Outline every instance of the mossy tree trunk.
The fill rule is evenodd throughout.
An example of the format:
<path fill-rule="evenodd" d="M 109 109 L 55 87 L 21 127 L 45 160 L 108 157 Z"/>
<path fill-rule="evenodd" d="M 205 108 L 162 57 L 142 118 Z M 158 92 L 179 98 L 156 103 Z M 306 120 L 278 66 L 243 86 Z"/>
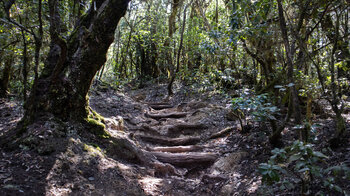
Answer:
<path fill-rule="evenodd" d="M 121 17 L 125 14 L 129 0 L 98 0 L 92 1 L 91 9 L 84 15 L 80 19 L 74 30 L 67 39 L 62 39 L 61 25 L 61 21 L 58 8 L 59 0 L 49 0 L 50 20 L 50 35 L 51 39 L 49 55 L 46 60 L 44 69 L 39 77 L 34 83 L 34 85 L 25 107 L 26 110 L 24 118 L 25 122 L 30 123 L 39 117 L 49 113 L 59 118 L 66 120 L 75 120 L 79 121 L 87 118 L 89 113 L 88 106 L 88 99 L 87 94 L 95 74 L 99 70 L 106 60 L 106 54 L 108 49 L 114 38 L 114 32 Z"/>

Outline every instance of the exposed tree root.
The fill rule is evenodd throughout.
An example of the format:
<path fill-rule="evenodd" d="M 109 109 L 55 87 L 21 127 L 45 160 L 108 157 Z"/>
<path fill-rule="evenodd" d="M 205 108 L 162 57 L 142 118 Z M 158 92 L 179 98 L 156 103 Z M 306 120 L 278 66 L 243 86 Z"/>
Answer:
<path fill-rule="evenodd" d="M 154 135 L 160 135 L 160 133 L 155 129 L 147 125 L 140 125 L 142 126 L 130 128 L 129 130 L 136 131 L 140 131 L 153 134 Z"/>
<path fill-rule="evenodd" d="M 203 148 L 202 146 L 192 145 L 190 146 L 181 146 L 165 147 L 160 147 L 148 148 L 147 150 L 151 151 L 162 152 L 180 153 L 183 152 L 192 152 L 202 150 Z"/>
<path fill-rule="evenodd" d="M 144 104 L 151 105 L 171 105 L 167 102 L 143 102 Z"/>
<path fill-rule="evenodd" d="M 172 105 L 149 105 L 152 109 L 159 110 L 171 108 L 175 107 Z"/>
<path fill-rule="evenodd" d="M 187 145 L 192 145 L 200 142 L 200 137 L 188 137 L 174 138 L 155 136 L 137 135 L 135 135 L 136 139 L 138 137 L 142 140 L 144 141 L 162 145 L 174 146 Z"/>
<path fill-rule="evenodd" d="M 187 153 L 186 154 L 182 153 L 173 153 L 155 152 L 150 153 L 155 156 L 159 161 L 172 164 L 175 165 L 185 167 L 189 166 L 193 166 L 193 164 L 199 165 L 202 164 L 208 164 L 212 163 L 218 158 L 218 154 L 208 153 L 199 152 Z"/>
<path fill-rule="evenodd" d="M 187 169 L 178 169 L 168 163 L 163 163 L 154 158 L 155 156 L 151 153 L 143 150 L 138 147 L 134 142 L 127 138 L 117 137 L 113 137 L 110 142 L 110 144 L 107 152 L 110 156 L 125 160 L 131 162 L 141 164 L 154 169 L 154 175 L 159 176 L 166 176 L 171 175 L 182 176 L 187 173 Z"/>
<path fill-rule="evenodd" d="M 172 165 L 168 163 L 164 163 L 157 161 L 156 161 L 152 164 L 155 171 L 154 175 L 157 176 L 169 176 L 169 175 L 184 176 L 187 172 L 187 170 L 185 169 L 178 169 L 176 168 Z"/>
<path fill-rule="evenodd" d="M 135 144 L 134 142 L 127 138 L 119 137 L 115 137 L 115 136 L 111 138 L 107 151 L 108 154 L 113 157 L 117 157 L 119 159 L 125 160 L 130 162 L 137 163 L 145 165 L 150 165 L 152 161 L 152 158 Z"/>
<path fill-rule="evenodd" d="M 188 113 L 178 112 L 180 113 L 176 113 L 160 114 L 153 114 L 145 113 L 145 115 L 146 117 L 151 118 L 158 120 L 162 118 L 179 118 L 186 117 Z"/>
<path fill-rule="evenodd" d="M 237 127 L 228 127 L 216 133 L 212 134 L 209 138 L 209 139 L 213 139 L 221 137 L 225 135 L 226 135 L 232 131 L 237 129 Z"/>
<path fill-rule="evenodd" d="M 207 127 L 203 124 L 188 124 L 182 123 L 184 124 L 180 124 L 169 126 L 168 129 L 168 133 L 171 133 L 178 132 L 185 129 L 204 129 Z"/>
<path fill-rule="evenodd" d="M 202 176 L 202 180 L 201 181 L 205 183 L 215 181 L 215 182 L 226 181 L 228 180 L 228 177 L 221 174 L 217 175 L 209 174 L 205 174 Z"/>

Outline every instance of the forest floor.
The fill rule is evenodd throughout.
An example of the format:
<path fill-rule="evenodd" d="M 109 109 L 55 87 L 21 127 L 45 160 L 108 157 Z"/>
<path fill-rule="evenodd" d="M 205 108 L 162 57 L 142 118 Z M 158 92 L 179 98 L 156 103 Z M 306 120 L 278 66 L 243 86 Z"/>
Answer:
<path fill-rule="evenodd" d="M 242 132 L 237 120 L 232 117 L 229 99 L 214 91 L 201 92 L 176 83 L 175 94 L 171 99 L 166 99 L 166 85 L 149 84 L 139 90 L 129 84 L 123 91 L 116 91 L 109 87 L 101 85 L 93 87 L 90 93 L 90 106 L 105 118 L 106 128 L 112 138 L 117 137 L 126 139 L 137 148 L 141 154 L 151 157 L 152 163 L 136 161 L 133 153 L 126 148 L 124 153 L 119 148 L 113 151 L 107 140 L 74 130 L 73 126 L 66 125 L 60 134 L 54 134 L 60 141 L 49 144 L 49 149 L 36 149 L 24 144 L 17 149 L 10 151 L 0 150 L 0 195 L 180 195 L 269 195 L 268 190 L 283 195 L 299 195 L 301 188 L 297 185 L 289 190 L 278 191 L 278 186 L 265 187 L 257 170 L 259 164 L 267 161 L 271 155 L 272 148 L 268 141 L 269 128 L 254 122 L 247 131 Z M 23 114 L 22 106 L 17 100 L 0 99 L 0 136 L 16 126 Z M 329 149 L 328 141 L 334 130 L 334 126 L 329 111 L 324 111 L 314 118 L 322 126 L 318 128 L 316 135 L 317 139 L 315 150 Z M 347 135 L 346 145 L 324 152 L 328 157 L 327 165 L 350 164 L 350 141 Z M 49 133 L 60 128 L 53 122 L 44 122 L 30 128 L 33 130 L 39 129 Z M 283 133 L 284 145 L 290 145 L 297 136 L 288 126 Z M 339 182 L 343 189 L 350 190 L 350 184 L 345 180 Z M 350 114 L 345 114 L 349 133 Z M 45 139 L 46 135 L 40 135 L 37 137 Z M 339 195 L 335 192 L 328 192 L 332 195 Z M 127 157 L 129 152 L 131 157 Z"/>

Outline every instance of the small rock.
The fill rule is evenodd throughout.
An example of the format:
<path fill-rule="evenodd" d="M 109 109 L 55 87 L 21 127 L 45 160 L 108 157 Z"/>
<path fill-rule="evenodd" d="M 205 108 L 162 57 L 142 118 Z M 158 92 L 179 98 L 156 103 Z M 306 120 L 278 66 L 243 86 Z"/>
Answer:
<path fill-rule="evenodd" d="M 234 186 L 232 184 L 228 184 L 222 187 L 220 192 L 219 193 L 220 196 L 228 196 L 232 195 L 232 194 L 234 190 Z"/>
<path fill-rule="evenodd" d="M 93 177 L 89 177 L 88 180 L 90 181 L 94 181 L 96 179 Z"/>
<path fill-rule="evenodd" d="M 209 174 L 205 174 L 204 176 L 203 174 L 202 181 L 205 183 L 217 182 L 226 181 L 228 178 L 224 175 L 220 174 L 216 175 Z"/>
<path fill-rule="evenodd" d="M 213 166 L 213 170 L 216 170 L 225 172 L 229 172 L 235 170 L 236 166 L 240 163 L 242 159 L 248 155 L 248 153 L 243 151 L 241 152 L 239 152 L 231 153 L 226 156 L 221 158 L 217 161 L 215 162 Z"/>

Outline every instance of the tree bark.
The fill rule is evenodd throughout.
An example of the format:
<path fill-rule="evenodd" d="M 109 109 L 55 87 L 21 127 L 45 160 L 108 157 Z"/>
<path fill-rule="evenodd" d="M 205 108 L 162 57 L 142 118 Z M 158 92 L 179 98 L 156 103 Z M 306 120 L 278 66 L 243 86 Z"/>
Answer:
<path fill-rule="evenodd" d="M 22 55 L 23 57 L 22 61 L 23 65 L 22 69 L 23 83 L 23 100 L 26 101 L 27 97 L 27 80 L 28 72 L 27 68 L 28 66 L 27 49 L 27 43 L 24 30 L 21 30 L 22 37 L 23 41 L 23 51 Z"/>
<path fill-rule="evenodd" d="M 189 4 L 184 8 L 183 21 L 181 33 L 180 44 L 177 55 L 177 62 L 176 69 L 172 74 L 171 79 L 169 83 L 167 88 L 168 92 L 168 95 L 171 96 L 173 95 L 172 86 L 176 76 L 176 73 L 179 72 L 180 64 L 180 56 L 183 45 L 183 37 L 185 29 L 186 21 L 186 14 L 187 8 Z"/>
<path fill-rule="evenodd" d="M 288 71 L 287 75 L 289 83 L 294 84 L 290 87 L 291 95 L 291 99 L 293 107 L 295 120 L 296 123 L 299 124 L 302 122 L 301 115 L 301 111 L 299 102 L 298 98 L 298 94 L 295 85 L 293 74 L 293 69 L 292 52 L 288 37 L 286 22 L 283 13 L 283 9 L 282 5 L 281 0 L 277 0 L 278 4 L 278 10 L 280 25 L 281 30 L 284 44 L 285 46 L 287 59 Z"/>
<path fill-rule="evenodd" d="M 32 122 L 37 118 L 48 113 L 50 113 L 59 118 L 69 120 L 75 120 L 80 121 L 88 117 L 89 111 L 87 94 L 94 76 L 106 60 L 106 53 L 110 45 L 114 39 L 114 32 L 121 17 L 125 14 L 129 0 L 96 0 L 96 7 L 91 5 L 91 9 L 80 19 L 79 24 L 73 31 L 68 39 L 64 40 L 60 35 L 60 27 L 61 21 L 58 9 L 58 0 L 49 0 L 50 14 L 50 33 L 51 41 L 49 54 L 43 70 L 31 92 L 30 96 L 25 106 L 26 110 L 24 120 L 28 123 Z"/>
<path fill-rule="evenodd" d="M 8 85 L 11 73 L 11 66 L 13 61 L 13 57 L 12 55 L 6 59 L 4 63 L 4 67 L 2 77 L 0 80 L 0 97 L 6 97 L 8 93 Z"/>
<path fill-rule="evenodd" d="M 40 60 L 39 61 L 40 56 L 40 52 L 42 45 L 43 29 L 42 12 L 42 0 L 39 0 L 38 11 L 39 26 L 38 35 L 34 35 L 35 43 L 35 66 L 34 70 L 35 76 L 34 75 L 35 81 L 37 81 L 38 77 L 38 71 Z"/>

